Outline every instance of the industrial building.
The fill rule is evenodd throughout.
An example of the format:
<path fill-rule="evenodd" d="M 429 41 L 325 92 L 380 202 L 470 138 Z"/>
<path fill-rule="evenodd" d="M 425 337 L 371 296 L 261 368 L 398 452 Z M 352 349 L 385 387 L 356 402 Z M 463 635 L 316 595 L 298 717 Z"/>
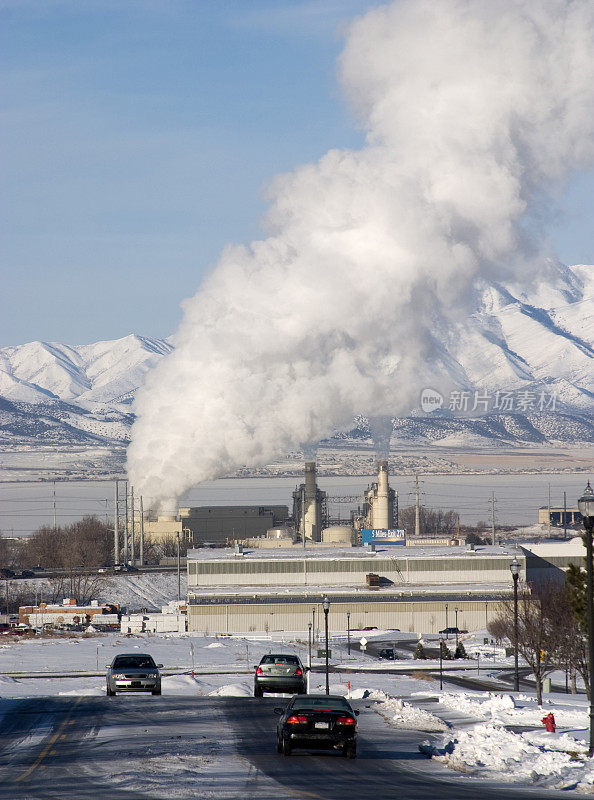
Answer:
<path fill-rule="evenodd" d="M 538 510 L 538 523 L 546 525 L 549 523 L 556 526 L 572 525 L 581 524 L 582 516 L 577 507 L 573 508 L 541 506 Z"/>
<path fill-rule="evenodd" d="M 307 541 L 320 542 L 322 538 L 322 529 L 328 526 L 327 495 L 317 487 L 315 462 L 305 462 L 305 482 L 296 488 L 293 494 L 293 518 L 296 522 L 296 528 L 303 543 Z"/>
<path fill-rule="evenodd" d="M 220 506 L 186 507 L 179 508 L 178 515 L 163 515 L 154 520 L 145 520 L 144 529 L 145 534 L 157 539 L 181 536 L 183 542 L 195 546 L 210 544 L 224 545 L 229 541 L 246 539 L 251 537 L 264 536 L 269 529 L 282 527 L 286 524 L 289 514 L 288 506 L 276 505 L 274 506 Z"/>
<path fill-rule="evenodd" d="M 264 554 L 260 551 L 231 553 L 227 551 L 197 549 L 188 553 L 188 630 L 228 633 L 259 631 L 304 630 L 315 615 L 320 613 L 322 597 L 327 594 L 331 602 L 331 619 L 344 628 L 347 610 L 352 616 L 352 628 L 373 626 L 411 631 L 436 632 L 449 624 L 445 620 L 450 608 L 452 625 L 456 608 L 459 627 L 469 629 L 483 627 L 496 613 L 501 600 L 510 596 L 512 583 L 509 565 L 514 555 L 499 548 L 486 548 L 482 551 L 461 551 L 457 548 L 436 548 L 393 555 L 394 550 L 372 550 L 364 548 L 330 549 L 313 546 L 301 551 L 293 547 Z M 525 562 L 520 555 L 523 579 L 525 574 Z"/>
<path fill-rule="evenodd" d="M 387 460 L 380 460 L 377 465 L 378 469 L 378 480 L 372 484 L 365 492 L 362 514 L 354 518 L 357 520 L 359 529 L 365 528 L 378 529 L 392 529 L 398 527 L 398 500 L 396 491 L 389 486 L 388 464 Z"/>

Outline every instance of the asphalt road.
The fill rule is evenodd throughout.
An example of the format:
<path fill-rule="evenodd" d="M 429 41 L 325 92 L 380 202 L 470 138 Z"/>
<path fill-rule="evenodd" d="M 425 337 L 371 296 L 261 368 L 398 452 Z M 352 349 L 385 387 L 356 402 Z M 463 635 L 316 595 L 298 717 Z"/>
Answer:
<path fill-rule="evenodd" d="M 158 697 L 131 695 L 115 697 L 57 697 L 18 701 L 3 701 L 0 746 L 0 778 L 3 797 L 12 800 L 103 800 L 138 800 L 184 798 L 232 800 L 295 800 L 302 797 L 317 800 L 343 800 L 347 796 L 363 800 L 477 800 L 567 798 L 567 793 L 547 792 L 492 783 L 461 776 L 420 755 L 417 744 L 429 735 L 392 728 L 363 701 L 359 706 L 359 755 L 353 762 L 338 754 L 296 750 L 289 758 L 276 753 L 276 719 L 272 709 L 283 702 L 281 698 Z"/>

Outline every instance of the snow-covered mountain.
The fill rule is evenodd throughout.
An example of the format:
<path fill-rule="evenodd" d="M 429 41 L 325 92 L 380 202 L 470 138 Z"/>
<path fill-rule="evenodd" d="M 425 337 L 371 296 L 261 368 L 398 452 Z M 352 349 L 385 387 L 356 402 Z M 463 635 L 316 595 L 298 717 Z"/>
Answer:
<path fill-rule="evenodd" d="M 594 266 L 547 265 L 547 275 L 528 292 L 492 283 L 484 288 L 480 310 L 452 342 L 442 343 L 442 358 L 456 386 L 470 391 L 479 387 L 493 396 L 498 392 L 529 392 L 557 397 L 555 409 L 491 409 L 479 419 L 449 414 L 412 416 L 395 422 L 395 436 L 408 441 L 427 441 L 444 444 L 464 438 L 470 443 L 578 442 L 594 440 Z M 58 443 L 122 448 L 128 441 L 132 417 L 131 402 L 147 371 L 173 349 L 167 340 L 130 335 L 122 339 L 81 346 L 36 342 L 0 349 L 0 442 L 11 447 Z M 369 435 L 363 418 L 346 439 L 361 440 Z"/>

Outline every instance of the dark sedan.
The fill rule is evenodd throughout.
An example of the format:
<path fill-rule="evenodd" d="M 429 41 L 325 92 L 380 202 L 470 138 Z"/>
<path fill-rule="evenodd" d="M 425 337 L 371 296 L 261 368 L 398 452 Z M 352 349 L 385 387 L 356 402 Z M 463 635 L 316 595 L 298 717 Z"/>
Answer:
<path fill-rule="evenodd" d="M 359 712 L 354 710 L 344 697 L 329 695 L 307 695 L 293 697 L 286 709 L 276 708 L 274 712 L 281 715 L 277 727 L 277 751 L 287 756 L 296 748 L 338 750 L 347 758 L 355 758 L 357 745 L 356 718 Z"/>
<path fill-rule="evenodd" d="M 139 691 L 150 692 L 154 695 L 161 695 L 161 676 L 159 670 L 162 664 L 157 665 L 149 654 L 120 654 L 116 656 L 107 670 L 107 696 L 114 696 L 117 692 L 128 691 Z"/>
<path fill-rule="evenodd" d="M 292 654 L 269 654 L 264 656 L 255 668 L 254 683 L 254 697 L 262 697 L 265 692 L 273 693 L 277 692 L 282 693 L 286 692 L 303 694 L 307 692 L 306 671 L 298 657 Z"/>

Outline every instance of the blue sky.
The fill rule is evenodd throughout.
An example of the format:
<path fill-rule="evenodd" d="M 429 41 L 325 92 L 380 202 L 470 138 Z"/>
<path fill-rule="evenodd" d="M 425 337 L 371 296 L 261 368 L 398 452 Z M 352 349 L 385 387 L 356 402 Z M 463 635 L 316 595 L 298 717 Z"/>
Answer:
<path fill-rule="evenodd" d="M 335 60 L 342 47 L 341 28 L 351 18 L 376 4 L 363 0 L 0 0 L 2 39 L 2 293 L 0 345 L 18 344 L 36 339 L 81 344 L 137 333 L 153 337 L 172 334 L 180 318 L 179 302 L 195 290 L 225 244 L 261 237 L 259 221 L 265 208 L 261 192 L 273 175 L 317 158 L 332 147 L 359 147 L 363 140 L 340 95 L 335 76 Z M 594 175 L 578 175 L 561 200 L 553 234 L 560 257 L 568 263 L 594 263 L 594 231 L 591 219 Z"/>

